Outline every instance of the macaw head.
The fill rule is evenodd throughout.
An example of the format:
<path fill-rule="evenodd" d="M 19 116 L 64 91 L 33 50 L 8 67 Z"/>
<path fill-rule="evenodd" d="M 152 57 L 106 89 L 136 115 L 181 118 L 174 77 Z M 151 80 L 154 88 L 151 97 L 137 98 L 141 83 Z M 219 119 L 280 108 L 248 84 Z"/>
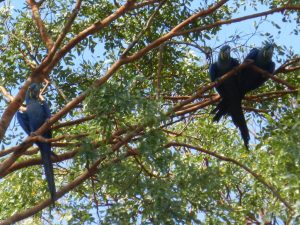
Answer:
<path fill-rule="evenodd" d="M 228 60 L 230 57 L 230 50 L 231 50 L 230 46 L 226 45 L 224 45 L 220 50 L 219 55 L 219 59 L 224 60 Z"/>
<path fill-rule="evenodd" d="M 266 61 L 270 61 L 272 58 L 273 53 L 274 49 L 274 44 L 269 42 L 265 43 L 262 49 L 261 48 L 263 59 Z"/>
<path fill-rule="evenodd" d="M 39 99 L 40 90 L 41 88 L 40 84 L 34 83 L 32 83 L 29 87 L 26 93 L 26 98 L 27 100 L 32 99 Z"/>

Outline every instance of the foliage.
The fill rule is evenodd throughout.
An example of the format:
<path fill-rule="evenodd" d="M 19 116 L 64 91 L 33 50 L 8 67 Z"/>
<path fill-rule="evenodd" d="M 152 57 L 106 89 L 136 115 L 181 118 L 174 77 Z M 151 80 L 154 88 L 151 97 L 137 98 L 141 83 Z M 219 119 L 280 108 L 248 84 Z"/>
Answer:
<path fill-rule="evenodd" d="M 177 106 L 209 83 L 207 68 L 224 42 L 231 44 L 240 62 L 252 46 L 259 47 L 264 40 L 287 39 L 284 26 L 293 26 L 290 36 L 297 37 L 300 27 L 294 21 L 299 21 L 299 9 L 295 14 L 288 11 L 277 13 L 275 20 L 259 16 L 250 26 L 245 19 L 238 24 L 254 27 L 251 31 L 235 32 L 234 23 L 225 26 L 218 26 L 177 36 L 164 42 L 136 60 L 129 61 L 114 70 L 114 65 L 135 38 L 139 37 L 136 43 L 123 58 L 131 56 L 147 47 L 192 15 L 211 6 L 215 1 L 172 0 L 168 1 L 159 1 L 128 11 L 97 32 L 89 34 L 66 53 L 49 72 L 48 78 L 52 83 L 45 93 L 53 114 L 65 109 L 67 104 L 80 95 L 85 95 L 85 99 L 69 112 L 58 122 L 71 121 L 92 115 L 94 119 L 53 130 L 53 136 L 63 138 L 53 143 L 55 154 L 62 155 L 77 151 L 75 156 L 54 164 L 56 185 L 58 190 L 74 181 L 98 160 L 102 160 L 95 173 L 69 191 L 55 203 L 55 208 L 36 212 L 30 221 L 46 224 L 243 224 L 247 221 L 256 222 L 271 222 L 299 223 L 300 213 L 300 166 L 300 144 L 299 99 L 295 91 L 284 93 L 285 86 L 270 79 L 242 102 L 248 109 L 246 116 L 252 132 L 250 151 L 245 150 L 238 132 L 229 119 L 213 124 L 211 113 L 213 106 L 214 90 L 210 89 L 191 102 L 176 110 Z M 32 16 L 30 4 L 14 8 L 8 3 L 0 3 L 0 18 L 3 23 L 0 27 L 0 85 L 14 95 L 33 72 L 33 67 L 38 67 L 50 52 Z M 13 165 L 27 164 L 16 171 L 6 173 L 0 181 L 0 221 L 36 205 L 49 197 L 46 183 L 43 178 L 40 166 L 29 162 L 39 157 L 32 147 L 26 151 L 33 154 L 24 154 Z M 184 26 L 184 30 L 207 26 L 222 21 L 286 5 L 286 1 L 277 0 L 237 1 L 233 0 L 206 16 L 201 17 Z M 95 27 L 127 1 L 88 1 L 83 1 L 77 16 L 58 51 L 89 27 Z M 60 1 L 48 0 L 39 7 L 41 17 L 49 35 L 54 41 L 60 35 L 75 5 L 76 0 Z M 278 40 L 275 57 L 277 68 L 286 62 L 295 61 L 284 69 L 297 68 L 294 70 L 283 70 L 275 75 L 299 89 L 299 47 L 290 48 L 289 44 Z M 2 151 L 20 143 L 25 138 L 13 119 L 1 145 Z M 2 114 L 10 103 L 4 101 L 5 96 L 0 95 L 0 110 Z M 266 184 L 270 184 L 291 207 L 287 207 Z M 156 12 L 160 2 L 164 2 L 147 28 L 148 19 Z M 2 156 L 0 150 L 0 166 L 11 154 Z M 208 104 L 188 112 L 182 112 L 203 103 Z M 289 1 L 291 5 L 299 6 L 298 1 Z M 104 79 L 110 71 L 114 71 L 108 80 Z M 177 142 L 185 145 L 177 146 L 169 144 Z M 135 1 L 139 4 L 148 1 Z M 268 30 L 263 29 L 267 23 Z"/>

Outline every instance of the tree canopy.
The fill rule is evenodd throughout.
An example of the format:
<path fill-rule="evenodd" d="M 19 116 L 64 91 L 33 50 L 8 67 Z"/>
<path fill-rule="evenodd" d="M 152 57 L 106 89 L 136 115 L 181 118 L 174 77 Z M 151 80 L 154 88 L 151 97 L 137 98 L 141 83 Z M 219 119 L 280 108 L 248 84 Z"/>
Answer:
<path fill-rule="evenodd" d="M 299 43 L 291 48 L 289 40 L 296 39 L 300 30 L 300 6 L 298 0 L 234 0 L 204 1 L 182 0 L 96 0 L 28 0 L 21 3 L 6 1 L 0 2 L 0 77 L 1 144 L 0 159 L 0 224 L 11 224 L 27 218 L 29 224 L 113 224 L 296 224 L 300 222 L 300 156 L 299 88 L 300 54 Z M 209 81 L 208 68 L 225 42 L 234 50 L 234 55 L 242 64 L 236 69 L 251 66 L 251 62 L 242 63 L 245 56 L 252 47 L 261 47 L 264 41 L 276 42 L 276 50 L 273 59 L 277 63 L 274 75 L 263 73 L 270 78 L 264 86 L 248 94 L 242 102 L 251 134 L 250 151 L 246 150 L 237 130 L 229 119 L 213 124 L 211 111 L 220 98 L 213 88 L 235 74 L 233 70 L 215 82 Z M 26 91 L 32 82 L 42 82 L 46 80 L 50 82 L 44 95 L 51 106 L 52 117 L 35 132 L 37 136 L 25 136 L 14 118 L 15 113 L 22 107 Z M 40 154 L 34 143 L 38 140 L 51 143 L 57 156 L 53 158 L 58 200 L 52 208 L 46 182 L 42 175 Z M 53 132 L 53 139 L 42 139 L 41 134 L 50 128 Z"/>

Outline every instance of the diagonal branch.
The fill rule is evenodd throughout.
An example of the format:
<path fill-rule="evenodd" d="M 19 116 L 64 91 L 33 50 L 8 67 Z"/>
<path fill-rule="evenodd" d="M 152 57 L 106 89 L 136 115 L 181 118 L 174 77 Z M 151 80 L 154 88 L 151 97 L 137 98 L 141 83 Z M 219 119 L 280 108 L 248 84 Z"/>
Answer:
<path fill-rule="evenodd" d="M 255 71 L 259 73 L 268 78 L 270 78 L 274 81 L 283 85 L 287 87 L 291 90 L 296 90 L 296 87 L 295 87 L 287 82 L 281 79 L 266 71 L 254 65 L 251 65 L 251 68 Z"/>
<path fill-rule="evenodd" d="M 8 102 L 12 102 L 14 99 L 14 97 L 10 95 L 10 93 L 2 86 L 0 86 L 0 90 L 2 93 L 5 98 L 6 96 L 6 98 Z M 25 111 L 26 109 L 26 107 L 22 106 L 20 108 L 21 111 Z"/>
<path fill-rule="evenodd" d="M 135 54 L 129 57 L 125 57 L 116 61 L 108 70 L 104 76 L 94 82 L 92 88 L 98 87 L 105 83 L 121 66 L 130 62 L 132 62 L 144 56 L 148 52 L 173 36 L 174 32 L 184 27 L 185 25 L 202 16 L 205 16 L 213 12 L 219 8 L 228 1 L 222 0 L 215 5 L 207 9 L 193 15 L 178 25 L 167 34 L 153 42 L 143 49 L 139 51 Z M 94 33 L 109 25 L 112 21 L 118 18 L 124 14 L 128 11 L 134 6 L 133 1 L 128 1 L 125 5 L 121 7 L 114 13 L 109 16 L 105 19 L 92 25 L 92 26 L 80 33 L 74 38 L 55 55 L 49 66 L 47 60 L 44 60 L 40 66 L 33 72 L 32 76 L 37 75 L 41 72 L 45 73 L 45 71 L 42 71 L 47 64 L 47 72 L 49 73 L 52 68 L 56 65 L 58 61 L 78 43 L 89 35 Z M 14 114 L 18 109 L 24 100 L 25 93 L 29 85 L 32 81 L 32 77 L 29 77 L 22 87 L 12 103 L 7 107 L 2 116 L 0 123 L 0 140 L 2 140 L 9 124 Z M 47 124 L 45 123 L 39 130 L 39 132 L 45 132 L 54 123 L 84 100 L 88 93 L 88 90 L 70 102 L 50 119 Z M 0 166 L 0 174 L 1 172 L 1 164 Z"/>
<path fill-rule="evenodd" d="M 87 121 L 92 120 L 97 117 L 94 115 L 90 115 L 92 116 L 86 116 L 86 117 L 71 121 L 69 121 L 58 124 L 52 126 L 51 130 L 55 130 L 59 129 L 63 127 L 71 126 L 76 124 L 80 124 Z"/>
<path fill-rule="evenodd" d="M 103 162 L 105 158 L 100 158 L 102 159 L 97 160 L 88 170 L 84 172 L 76 178 L 76 179 L 60 189 L 56 194 L 57 198 L 60 198 L 67 193 L 78 186 L 86 180 L 97 172 L 97 169 L 101 162 Z M 9 225 L 33 215 L 52 204 L 52 200 L 50 199 L 46 199 L 33 207 L 22 212 L 18 213 L 16 213 L 7 219 L 0 222 L 0 225 Z"/>
<path fill-rule="evenodd" d="M 300 5 L 295 5 L 293 6 L 285 6 L 273 9 L 259 13 L 253 14 L 246 16 L 241 17 L 227 20 L 223 20 L 217 21 L 216 22 L 205 26 L 194 28 L 176 32 L 177 33 L 173 35 L 175 36 L 180 36 L 185 35 L 190 33 L 199 32 L 217 27 L 222 25 L 235 23 L 259 17 L 265 16 L 276 13 L 277 12 L 283 12 L 289 10 L 291 10 L 300 11 Z"/>
<path fill-rule="evenodd" d="M 36 23 L 37 27 L 39 30 L 41 37 L 47 48 L 49 51 L 53 46 L 53 41 L 50 36 L 47 32 L 45 25 L 40 16 L 39 9 L 39 5 L 34 1 L 36 0 L 27 0 L 27 2 L 31 8 L 32 12 L 32 14 L 33 18 Z"/>
<path fill-rule="evenodd" d="M 48 62 L 51 61 L 54 55 L 57 51 L 63 40 L 69 31 L 79 11 L 81 6 L 82 0 L 77 0 L 76 3 L 75 7 L 72 12 L 64 27 L 61 32 L 57 39 L 53 45 L 48 55 L 45 60 L 46 61 Z"/>

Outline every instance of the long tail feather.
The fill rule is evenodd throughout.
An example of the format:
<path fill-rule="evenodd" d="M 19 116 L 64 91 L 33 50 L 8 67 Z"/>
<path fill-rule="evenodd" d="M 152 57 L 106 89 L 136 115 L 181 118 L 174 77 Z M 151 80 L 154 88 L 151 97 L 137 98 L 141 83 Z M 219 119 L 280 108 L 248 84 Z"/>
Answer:
<path fill-rule="evenodd" d="M 250 139 L 249 132 L 245 118 L 243 112 L 240 100 L 239 102 L 235 102 L 234 104 L 231 104 L 230 111 L 230 115 L 232 118 L 232 120 L 236 127 L 240 130 L 241 136 L 244 142 L 245 147 L 248 149 L 249 149 L 249 141 Z"/>
<path fill-rule="evenodd" d="M 46 178 L 52 201 L 55 202 L 56 198 L 56 191 L 54 177 L 53 169 L 53 165 L 51 159 L 52 152 L 51 151 L 51 147 L 49 143 L 37 143 L 41 151 L 41 155 L 44 169 Z"/>
<path fill-rule="evenodd" d="M 215 108 L 215 109 L 211 110 L 213 111 L 211 112 L 215 114 L 213 118 L 214 123 L 215 122 L 218 122 L 222 117 L 227 115 L 228 113 L 228 106 L 227 102 L 223 99 L 222 99 Z"/>

